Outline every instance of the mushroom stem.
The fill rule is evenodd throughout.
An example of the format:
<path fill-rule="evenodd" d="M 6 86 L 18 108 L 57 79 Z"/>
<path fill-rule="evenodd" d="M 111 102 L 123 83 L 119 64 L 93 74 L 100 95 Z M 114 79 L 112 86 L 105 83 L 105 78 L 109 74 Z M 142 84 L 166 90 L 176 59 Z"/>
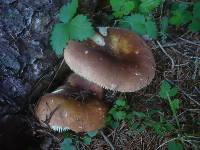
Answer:
<path fill-rule="evenodd" d="M 71 86 L 82 89 L 92 92 L 92 94 L 96 96 L 100 99 L 104 98 L 103 97 L 103 90 L 104 92 L 103 88 L 94 83 L 87 80 L 83 78 L 78 75 L 73 73 L 74 74 L 72 74 L 69 76 L 67 81 Z"/>
<path fill-rule="evenodd" d="M 101 34 L 96 33 L 89 39 L 91 40 L 97 44 L 97 45 L 101 46 L 105 46 L 105 41 L 103 37 L 104 36 L 99 35 Z"/>

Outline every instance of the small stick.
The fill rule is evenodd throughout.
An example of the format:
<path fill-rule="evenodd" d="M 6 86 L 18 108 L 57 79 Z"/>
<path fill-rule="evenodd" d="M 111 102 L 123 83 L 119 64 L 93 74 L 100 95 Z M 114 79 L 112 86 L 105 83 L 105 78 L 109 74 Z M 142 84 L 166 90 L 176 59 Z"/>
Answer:
<path fill-rule="evenodd" d="M 178 139 L 179 138 L 175 138 L 171 139 L 163 143 L 156 148 L 156 150 L 160 149 L 162 147 L 168 143 Z"/>
<path fill-rule="evenodd" d="M 185 41 L 185 42 L 196 46 L 200 46 L 200 43 L 199 42 L 197 43 L 187 40 L 183 38 L 179 37 L 180 40 Z"/>
<path fill-rule="evenodd" d="M 65 61 L 63 57 L 63 59 L 61 63 L 56 71 L 56 72 L 53 78 L 49 84 L 46 90 L 47 91 L 48 91 L 53 82 L 58 74 L 58 73 L 60 70 Z"/>
<path fill-rule="evenodd" d="M 160 43 L 159 41 L 156 41 L 159 46 L 165 55 L 171 60 L 171 65 L 172 63 L 171 69 L 174 69 L 175 64 L 174 61 L 170 55 L 168 54 Z"/>
<path fill-rule="evenodd" d="M 112 150 L 116 150 L 115 149 L 113 145 L 103 132 L 104 131 L 100 131 L 101 134 L 105 141 L 108 143 Z"/>

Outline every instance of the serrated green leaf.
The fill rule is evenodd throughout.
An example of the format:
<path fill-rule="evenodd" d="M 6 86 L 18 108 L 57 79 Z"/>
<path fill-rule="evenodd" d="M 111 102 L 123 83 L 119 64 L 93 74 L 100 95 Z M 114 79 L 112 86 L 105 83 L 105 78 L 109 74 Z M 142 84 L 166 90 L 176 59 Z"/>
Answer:
<path fill-rule="evenodd" d="M 140 12 L 145 13 L 143 14 L 148 14 L 149 13 L 161 4 L 161 0 L 142 0 L 142 2 L 139 7 Z"/>
<path fill-rule="evenodd" d="M 135 8 L 135 4 L 134 1 L 128 0 L 110 0 L 111 8 L 112 6 L 113 15 L 114 17 L 119 18 L 124 17 L 122 16 L 127 15 Z"/>
<path fill-rule="evenodd" d="M 126 105 L 126 101 L 123 99 L 117 99 L 119 100 L 115 100 L 117 101 L 115 102 L 117 106 L 125 107 L 124 106 Z"/>
<path fill-rule="evenodd" d="M 123 8 L 122 6 L 121 10 L 123 13 L 123 15 L 128 15 L 135 7 L 135 5 L 133 1 L 126 1 L 128 2 L 124 3 Z"/>
<path fill-rule="evenodd" d="M 116 121 L 114 121 L 110 124 L 113 129 L 118 128 L 120 126 L 120 122 Z"/>
<path fill-rule="evenodd" d="M 193 6 L 195 6 L 193 8 L 193 12 L 194 18 L 198 19 L 200 19 L 200 2 L 195 2 Z M 200 20 L 199 20 L 199 21 L 200 21 Z"/>
<path fill-rule="evenodd" d="M 159 95 L 161 98 L 166 99 L 168 98 L 171 86 L 167 81 L 163 81 L 161 84 Z"/>
<path fill-rule="evenodd" d="M 182 23 L 182 21 L 180 20 L 182 20 L 180 15 L 178 15 L 182 13 L 180 13 L 175 15 L 171 17 L 170 16 L 169 22 L 170 24 L 175 25 L 181 25 Z"/>
<path fill-rule="evenodd" d="M 125 119 L 126 115 L 126 112 L 124 111 L 117 111 L 114 115 L 113 113 L 113 117 L 114 119 L 119 121 Z"/>
<path fill-rule="evenodd" d="M 145 23 L 146 27 L 147 34 L 150 38 L 155 39 L 157 38 L 157 27 L 155 22 L 151 20 L 147 20 L 146 25 Z"/>
<path fill-rule="evenodd" d="M 96 136 L 98 132 L 98 130 L 93 131 L 87 132 L 87 133 L 91 138 Z"/>
<path fill-rule="evenodd" d="M 189 30 L 193 32 L 199 32 L 200 30 L 200 19 L 194 19 L 196 18 L 193 19 L 191 24 L 189 24 Z M 199 12 L 199 14 L 200 14 L 200 13 Z"/>
<path fill-rule="evenodd" d="M 169 92 L 169 96 L 172 97 L 177 95 L 178 91 L 177 87 L 172 87 L 174 88 L 171 88 Z"/>
<path fill-rule="evenodd" d="M 172 101 L 171 102 L 170 106 L 173 111 L 176 112 L 180 107 L 180 103 L 179 99 L 176 99 Z"/>
<path fill-rule="evenodd" d="M 120 10 L 121 6 L 123 5 L 123 1 L 121 0 L 110 0 L 110 3 L 113 11 L 117 11 Z"/>
<path fill-rule="evenodd" d="M 66 5 L 63 6 L 60 10 L 59 17 L 60 21 L 65 22 L 63 23 L 68 23 L 72 18 L 75 14 L 77 10 L 78 6 L 78 0 L 72 0 L 71 2 Z"/>
<path fill-rule="evenodd" d="M 176 3 L 174 4 L 173 4 L 171 12 L 171 16 L 169 20 L 169 22 L 170 24 L 178 26 L 183 25 L 189 22 L 190 20 L 191 22 L 192 16 L 191 12 L 187 10 L 188 6 L 186 3 Z"/>
<path fill-rule="evenodd" d="M 87 18 L 86 16 L 82 15 L 77 15 L 76 17 L 72 19 L 69 25 L 70 36 L 68 37 L 73 40 L 77 40 L 81 41 L 85 40 L 90 37 L 94 34 L 94 32 L 93 28 L 91 24 Z"/>
<path fill-rule="evenodd" d="M 112 107 L 109 111 L 108 113 L 112 115 L 116 113 L 117 112 L 117 108 L 113 107 Z"/>
<path fill-rule="evenodd" d="M 64 150 L 75 150 L 75 147 L 73 146 L 72 139 L 70 138 L 65 138 L 63 142 L 61 144 L 61 149 Z"/>
<path fill-rule="evenodd" d="M 168 142 L 167 145 L 167 149 L 170 150 L 183 150 L 184 149 L 182 144 L 180 142 L 174 141 L 170 141 L 172 142 Z"/>
<path fill-rule="evenodd" d="M 145 19 L 144 15 L 139 14 L 135 14 L 124 18 L 122 21 L 122 22 L 130 25 L 132 31 L 137 33 L 141 35 L 144 35 L 146 32 Z"/>
<path fill-rule="evenodd" d="M 177 87 L 171 87 L 171 86 L 167 81 L 163 81 L 161 84 L 160 91 L 159 92 L 159 96 L 164 99 L 168 99 L 168 97 L 172 97 L 177 95 L 178 91 Z"/>
<path fill-rule="evenodd" d="M 134 14 L 130 16 L 128 16 L 123 18 L 119 25 L 122 27 L 127 28 L 140 35 L 148 35 L 150 38 L 155 39 L 156 39 L 157 35 L 157 27 L 154 21 L 149 18 L 147 20 L 144 15 L 140 14 Z"/>
<path fill-rule="evenodd" d="M 83 137 L 83 141 L 86 145 L 90 145 L 92 141 L 92 138 L 86 135 L 86 136 Z"/>
<path fill-rule="evenodd" d="M 52 47 L 55 51 L 58 56 L 62 55 L 63 54 L 63 50 L 66 46 L 67 43 L 69 39 L 68 29 L 68 25 L 63 23 L 58 23 L 60 24 L 56 24 L 53 29 L 50 40 L 51 40 L 51 43 Z"/>
<path fill-rule="evenodd" d="M 108 122 L 112 121 L 112 116 L 108 113 L 110 115 L 107 115 L 106 120 L 106 122 Z"/>

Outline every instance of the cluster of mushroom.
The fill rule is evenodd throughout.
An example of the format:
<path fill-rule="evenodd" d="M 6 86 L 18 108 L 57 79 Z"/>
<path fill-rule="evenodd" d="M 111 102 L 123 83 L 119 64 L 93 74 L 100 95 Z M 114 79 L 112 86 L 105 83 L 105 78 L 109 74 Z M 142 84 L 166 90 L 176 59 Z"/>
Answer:
<path fill-rule="evenodd" d="M 36 108 L 36 115 L 41 122 L 46 122 L 53 130 L 61 131 L 69 129 L 78 132 L 86 132 L 98 129 L 104 126 L 105 117 L 108 109 L 108 107 L 102 98 L 103 92 L 103 88 L 106 89 L 123 92 L 134 92 L 148 85 L 154 77 L 155 73 L 155 63 L 153 55 L 150 49 L 143 40 L 137 35 L 125 29 L 117 28 L 99 28 L 99 33 L 96 33 L 94 37 L 84 42 L 80 42 L 70 41 L 67 47 L 64 51 L 64 58 L 70 69 L 76 73 L 69 77 L 67 84 L 53 92 L 42 97 L 39 102 Z M 88 97 L 85 101 L 79 101 L 69 94 L 75 89 L 85 89 L 90 91 L 94 94 Z"/>

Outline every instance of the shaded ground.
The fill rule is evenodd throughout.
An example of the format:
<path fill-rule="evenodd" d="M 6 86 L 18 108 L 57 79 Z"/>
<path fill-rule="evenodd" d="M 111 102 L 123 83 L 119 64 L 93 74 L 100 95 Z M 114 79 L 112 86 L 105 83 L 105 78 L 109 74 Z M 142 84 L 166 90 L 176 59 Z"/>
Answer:
<path fill-rule="evenodd" d="M 68 0 L 59 0 L 55 1 L 47 0 L 39 0 L 35 1 L 25 0 L 0 0 L 0 81 L 0 149 L 26 149 L 28 147 L 35 149 L 60 149 L 58 144 L 62 139 L 62 135 L 55 135 L 51 130 L 42 128 L 33 115 L 33 110 L 35 102 L 42 93 L 48 91 L 51 84 L 52 79 L 56 78 L 57 83 L 59 77 L 54 75 L 61 61 L 56 58 L 49 45 L 48 41 L 52 26 L 55 23 L 59 8 Z M 168 114 L 170 110 L 165 104 L 158 100 L 157 94 L 159 90 L 160 84 L 163 79 L 167 79 L 170 83 L 179 87 L 179 97 L 181 101 L 181 109 L 178 116 L 184 129 L 193 133 L 198 133 L 200 130 L 199 126 L 192 126 L 193 119 L 200 118 L 200 54 L 200 33 L 193 34 L 184 30 L 179 33 L 171 29 L 167 42 L 160 45 L 157 42 L 147 41 L 151 47 L 155 56 L 157 65 L 156 76 L 152 83 L 146 88 L 131 94 L 121 94 L 128 100 L 135 110 L 140 111 L 145 111 L 151 108 L 162 108 Z M 81 143 L 81 149 L 111 149 L 111 144 L 107 144 L 109 140 L 115 149 L 155 149 L 171 136 L 161 138 L 149 131 L 145 130 L 145 132 L 139 134 L 129 129 L 125 122 L 119 128 L 115 130 L 109 128 L 105 128 L 102 133 L 95 138 L 90 146 Z M 102 25 L 107 25 L 106 21 L 102 22 L 101 18 L 106 14 L 98 11 L 94 17 L 96 20 L 95 24 Z M 106 92 L 106 100 L 114 99 L 121 93 Z M 88 8 L 88 1 L 83 1 L 82 6 L 82 11 L 95 8 L 96 7 Z M 172 120 L 173 123 L 173 118 L 167 118 Z M 102 14 L 100 18 L 98 14 Z"/>
<path fill-rule="evenodd" d="M 151 42 L 148 44 L 152 45 L 153 52 L 156 59 L 157 67 L 156 76 L 151 84 L 146 88 L 132 94 L 124 95 L 128 99 L 134 110 L 144 112 L 151 109 L 155 108 L 159 108 L 163 110 L 170 120 L 175 121 L 173 118 L 170 118 L 170 109 L 165 103 L 161 102 L 158 98 L 158 94 L 161 81 L 165 79 L 173 85 L 178 85 L 179 89 L 179 97 L 181 101 L 181 109 L 178 113 L 178 117 L 181 124 L 182 130 L 190 134 L 194 133 L 198 137 L 200 129 L 200 126 L 193 124 L 196 121 L 200 119 L 200 98 L 199 100 L 200 92 L 200 72 L 199 68 L 200 62 L 200 35 L 187 32 L 186 34 L 182 35 L 174 35 L 168 42 L 164 44 L 160 47 L 157 42 Z M 150 130 L 146 130 L 142 133 L 138 133 L 130 130 L 126 124 L 122 124 L 121 127 L 115 130 L 111 129 L 104 129 L 105 133 L 116 149 L 146 149 L 150 150 L 158 148 L 163 142 L 167 141 L 172 138 L 172 134 L 165 137 L 160 137 L 155 134 Z M 100 135 L 99 138 L 93 140 L 94 142 L 91 147 L 91 149 L 99 147 L 106 147 L 110 150 L 110 146 L 105 141 Z M 186 142 L 185 146 L 189 149 L 191 148 L 191 144 Z M 160 148 L 162 149 L 166 149 L 166 145 Z M 197 139 L 199 143 L 200 139 Z"/>

